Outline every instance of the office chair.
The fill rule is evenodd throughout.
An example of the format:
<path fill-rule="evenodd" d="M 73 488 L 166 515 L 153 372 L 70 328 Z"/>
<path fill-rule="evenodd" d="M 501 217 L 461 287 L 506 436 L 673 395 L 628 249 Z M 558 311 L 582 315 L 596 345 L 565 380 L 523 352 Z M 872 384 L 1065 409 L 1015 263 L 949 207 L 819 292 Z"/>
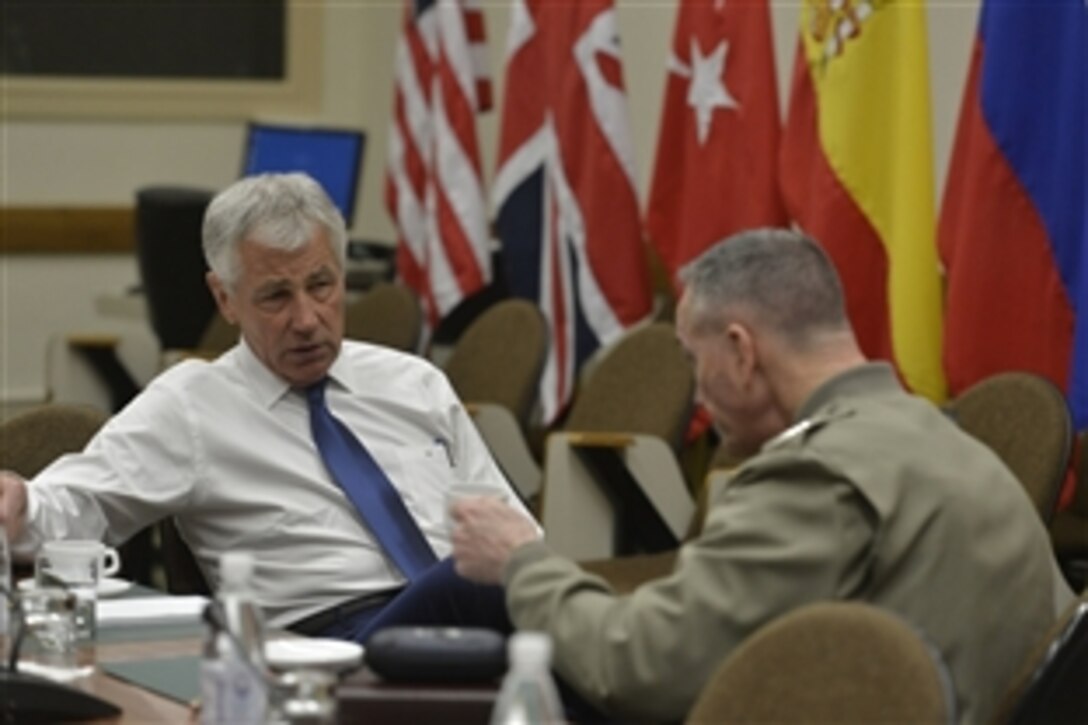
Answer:
<path fill-rule="evenodd" d="M 688 716 L 686 723 L 814 722 L 847 723 L 906 722 L 915 723 L 954 723 L 955 698 L 947 668 L 920 634 L 892 613 L 862 602 L 835 601 L 810 604 L 784 614 L 758 630 L 727 657 L 706 684 Z"/>
<path fill-rule="evenodd" d="M 945 406 L 946 410 L 961 428 L 991 448 L 1020 480 L 1044 522 L 1049 525 L 1054 515 L 1058 497 L 1070 459 L 1073 431 L 1070 412 L 1061 391 L 1045 378 L 1028 372 L 1008 372 L 991 376 L 970 387 Z"/>
<path fill-rule="evenodd" d="M 198 594 L 210 596 L 211 590 L 189 547 L 181 537 L 173 517 L 168 517 L 158 522 L 157 529 L 163 569 L 167 591 L 176 595 Z M 192 349 L 165 350 L 163 354 L 163 367 L 190 358 L 212 360 L 235 345 L 239 338 L 238 328 L 230 324 L 217 309 L 213 314 L 196 347 Z"/>
<path fill-rule="evenodd" d="M 1088 722 L 1088 615 L 1088 590 L 1062 614 L 1048 631 L 1024 664 L 1021 672 L 999 706 L 996 722 L 1012 725 L 1027 725 L 1031 723 L 1061 723 Z"/>
<path fill-rule="evenodd" d="M 1064 573 L 1075 590 L 1084 590 L 1088 585 L 1088 430 L 1079 432 L 1076 439 L 1075 491 L 1073 499 L 1068 508 L 1056 514 L 1050 528 L 1051 537 L 1055 552 Z"/>
<path fill-rule="evenodd" d="M 373 286 L 358 299 L 348 304 L 345 310 L 345 337 L 382 345 L 406 352 L 416 352 L 423 331 L 423 312 L 413 292 L 401 284 L 382 282 Z"/>
<path fill-rule="evenodd" d="M 655 553 L 648 553 L 588 560 L 578 562 L 582 568 L 605 579 L 616 594 L 627 594 L 653 579 L 664 577 L 672 572 L 679 551 L 679 547 Z M 695 506 L 688 529 L 681 543 L 695 539 L 701 532 L 708 512 L 716 495 L 724 488 L 735 473 L 738 461 L 730 455 L 716 453 L 712 459 L 702 485 L 696 491 Z"/>
<path fill-rule="evenodd" d="M 510 298 L 492 305 L 472 322 L 457 340 L 444 365 L 447 376 L 472 417 L 482 437 L 504 473 L 524 499 L 528 501 L 539 492 L 541 471 L 526 442 L 530 433 L 530 421 L 535 405 L 549 344 L 548 325 L 538 307 L 523 299 Z"/>
<path fill-rule="evenodd" d="M 30 480 L 62 455 L 82 451 L 109 417 L 107 413 L 91 406 L 56 403 L 48 403 L 34 407 L 15 415 L 0 425 L 0 469 L 9 469 Z M 150 526 L 136 534 L 119 547 L 122 563 L 120 576 L 145 584 L 152 583 L 152 570 L 157 559 Z"/>
<path fill-rule="evenodd" d="M 642 553 L 656 553 L 674 549 L 689 530 L 695 505 L 676 457 L 691 413 L 694 385 L 691 368 L 669 323 L 652 323 L 629 332 L 606 351 L 578 391 L 562 431 L 551 433 L 546 444 L 541 514 L 547 539 L 560 552 L 578 561 Z"/>
<path fill-rule="evenodd" d="M 527 430 L 537 395 L 537 390 L 548 348 L 548 326 L 538 307 L 523 299 L 511 298 L 492 305 L 469 325 L 455 344 L 443 368 L 458 395 L 466 403 L 499 405 L 510 412 L 523 430 Z"/>
<path fill-rule="evenodd" d="M 240 332 L 237 326 L 230 324 L 217 309 L 212 315 L 196 346 L 191 348 L 164 349 L 161 354 L 161 369 L 165 369 L 170 366 L 187 359 L 199 359 L 209 361 L 213 360 L 234 346 L 240 338 Z"/>
<path fill-rule="evenodd" d="M 0 469 L 11 470 L 28 479 L 35 476 L 61 455 L 82 450 L 108 418 L 108 414 L 92 406 L 55 403 L 50 403 L 31 408 L 15 415 L 0 425 Z"/>
<path fill-rule="evenodd" d="M 204 212 L 213 195 L 211 191 L 171 187 L 148 187 L 136 191 L 135 229 L 137 258 L 143 296 L 151 329 L 158 344 L 158 358 L 155 369 L 160 369 L 194 353 L 208 358 L 210 351 L 204 347 L 207 329 L 214 325 L 215 303 L 205 281 L 206 268 L 201 245 L 201 230 Z M 71 351 L 88 364 L 98 382 L 107 392 L 111 411 L 118 412 L 140 391 L 140 384 L 119 355 L 122 340 L 117 335 L 78 334 L 67 336 L 63 350 L 58 348 L 56 355 L 64 355 Z"/>
<path fill-rule="evenodd" d="M 151 325 L 163 350 L 197 348 L 215 310 L 214 299 L 205 282 L 206 266 L 202 249 L 201 234 L 204 212 L 215 193 L 205 190 L 179 187 L 155 186 L 138 190 L 136 196 L 136 232 L 138 265 Z"/>

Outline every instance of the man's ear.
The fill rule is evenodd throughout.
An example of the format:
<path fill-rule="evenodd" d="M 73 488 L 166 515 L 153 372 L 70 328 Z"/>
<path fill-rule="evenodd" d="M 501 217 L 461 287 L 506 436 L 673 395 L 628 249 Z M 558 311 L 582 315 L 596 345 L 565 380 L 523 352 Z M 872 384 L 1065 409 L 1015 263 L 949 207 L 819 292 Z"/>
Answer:
<path fill-rule="evenodd" d="M 732 322 L 728 324 L 725 332 L 730 349 L 731 361 L 735 372 L 740 376 L 740 380 L 748 382 L 758 367 L 756 342 L 750 329 L 740 322 Z"/>
<path fill-rule="evenodd" d="M 232 297 L 225 284 L 218 277 L 213 271 L 206 272 L 206 282 L 214 298 L 218 308 L 223 317 L 232 325 L 238 325 L 238 320 L 233 307 Z"/>

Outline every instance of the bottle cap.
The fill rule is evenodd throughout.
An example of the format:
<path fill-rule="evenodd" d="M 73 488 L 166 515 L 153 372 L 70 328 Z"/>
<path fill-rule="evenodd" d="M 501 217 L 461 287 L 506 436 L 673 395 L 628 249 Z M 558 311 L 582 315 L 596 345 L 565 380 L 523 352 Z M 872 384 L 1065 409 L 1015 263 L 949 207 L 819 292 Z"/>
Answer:
<path fill-rule="evenodd" d="M 233 551 L 223 554 L 220 561 L 222 582 L 230 584 L 242 584 L 248 582 L 254 569 L 254 561 L 252 553 L 247 551 Z"/>
<path fill-rule="evenodd" d="M 524 631 L 513 634 L 508 641 L 508 654 L 511 665 L 529 665 L 547 667 L 551 664 L 552 642 L 548 634 L 541 632 Z"/>

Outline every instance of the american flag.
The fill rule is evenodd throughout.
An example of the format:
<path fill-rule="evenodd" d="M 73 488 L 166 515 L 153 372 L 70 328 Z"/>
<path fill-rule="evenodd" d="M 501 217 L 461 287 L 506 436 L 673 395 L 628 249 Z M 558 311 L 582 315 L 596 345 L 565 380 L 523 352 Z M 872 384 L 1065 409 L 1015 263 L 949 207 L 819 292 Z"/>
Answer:
<path fill-rule="evenodd" d="M 606 345 L 650 313 L 651 299 L 636 191 L 633 146 L 628 120 L 613 0 L 583 0 L 577 3 L 542 0 L 514 0 L 512 7 L 498 169 L 493 194 L 498 210 L 496 227 L 501 239 L 511 292 L 537 302 L 552 326 L 552 344 L 540 388 L 544 422 L 552 422 L 569 402 L 578 368 L 599 346 Z"/>
<path fill-rule="evenodd" d="M 483 288 L 491 278 L 488 226 L 475 120 L 477 113 L 490 109 L 492 92 L 486 61 L 486 43 L 483 14 L 475 0 L 406 0 L 402 33 L 396 48 L 394 116 L 389 138 L 389 157 L 386 178 L 386 204 L 398 230 L 397 268 L 401 279 L 420 296 L 432 328 L 464 298 Z"/>

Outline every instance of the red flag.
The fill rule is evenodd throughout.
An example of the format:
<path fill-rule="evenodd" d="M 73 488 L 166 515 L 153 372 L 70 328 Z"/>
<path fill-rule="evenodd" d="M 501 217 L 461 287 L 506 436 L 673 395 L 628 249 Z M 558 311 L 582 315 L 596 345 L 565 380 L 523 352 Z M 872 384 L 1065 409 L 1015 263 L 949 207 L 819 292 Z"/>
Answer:
<path fill-rule="evenodd" d="M 583 0 L 577 3 L 540 0 L 514 0 L 512 12 L 499 158 L 494 194 L 498 210 L 496 226 L 503 243 L 509 285 L 514 294 L 536 301 L 550 322 L 553 333 L 551 351 L 543 376 L 541 398 L 545 421 L 551 422 L 569 401 L 577 368 L 599 346 L 607 344 L 650 313 L 651 301 L 634 178 L 633 145 L 629 129 L 613 0 Z"/>
<path fill-rule="evenodd" d="M 389 156 L 386 179 L 386 205 L 398 229 L 397 266 L 401 279 L 421 297 L 432 327 L 465 297 L 485 286 L 491 277 L 486 213 L 475 114 L 491 107 L 491 86 L 481 63 L 487 52 L 482 13 L 473 0 L 406 0 L 402 33 L 396 50 L 394 119 L 390 133 Z"/>
<path fill-rule="evenodd" d="M 766 1 L 684 0 L 680 5 L 673 42 L 652 187 L 647 210 L 647 229 L 672 278 L 681 266 L 724 237 L 744 229 L 785 224 L 786 215 L 778 193 L 776 174 L 780 121 L 769 13 Z"/>

